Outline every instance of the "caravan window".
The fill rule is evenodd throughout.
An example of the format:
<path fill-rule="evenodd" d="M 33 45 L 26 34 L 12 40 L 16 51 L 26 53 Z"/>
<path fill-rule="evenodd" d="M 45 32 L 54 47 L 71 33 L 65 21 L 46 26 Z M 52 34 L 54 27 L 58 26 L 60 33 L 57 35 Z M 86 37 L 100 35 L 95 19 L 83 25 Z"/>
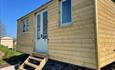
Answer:
<path fill-rule="evenodd" d="M 28 19 L 25 19 L 23 22 L 23 32 L 27 32 L 28 30 Z"/>
<path fill-rule="evenodd" d="M 60 21 L 61 25 L 66 25 L 71 24 L 72 19 L 71 15 L 72 17 L 71 10 L 71 0 L 61 0 L 60 3 Z"/>

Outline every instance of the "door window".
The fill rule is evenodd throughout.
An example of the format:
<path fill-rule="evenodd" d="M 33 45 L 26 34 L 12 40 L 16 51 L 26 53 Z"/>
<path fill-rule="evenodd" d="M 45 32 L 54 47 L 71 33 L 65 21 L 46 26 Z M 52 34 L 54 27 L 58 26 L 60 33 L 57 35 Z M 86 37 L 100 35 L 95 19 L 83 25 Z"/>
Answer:
<path fill-rule="evenodd" d="M 40 39 L 40 24 L 41 26 L 40 22 L 41 24 L 40 16 L 41 15 L 37 15 L 37 39 Z"/>
<path fill-rule="evenodd" d="M 43 11 L 43 39 L 47 39 L 48 35 L 47 37 L 47 26 L 48 20 L 47 19 L 48 15 L 46 10 L 44 13 Z"/>

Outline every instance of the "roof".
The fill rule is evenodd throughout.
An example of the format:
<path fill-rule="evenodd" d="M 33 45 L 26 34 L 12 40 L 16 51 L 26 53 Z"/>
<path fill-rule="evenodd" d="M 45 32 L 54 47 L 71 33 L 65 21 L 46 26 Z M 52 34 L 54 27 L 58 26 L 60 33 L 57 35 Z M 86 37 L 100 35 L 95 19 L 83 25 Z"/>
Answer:
<path fill-rule="evenodd" d="M 11 37 L 1 37 L 1 40 L 13 40 L 13 38 Z"/>
<path fill-rule="evenodd" d="M 17 21 L 21 19 L 22 18 L 23 18 L 32 13 L 35 11 L 36 11 L 42 7 L 50 3 L 52 0 L 50 0 L 50 1 L 46 3 L 34 10 L 27 14 L 23 16 L 18 19 L 17 20 Z"/>

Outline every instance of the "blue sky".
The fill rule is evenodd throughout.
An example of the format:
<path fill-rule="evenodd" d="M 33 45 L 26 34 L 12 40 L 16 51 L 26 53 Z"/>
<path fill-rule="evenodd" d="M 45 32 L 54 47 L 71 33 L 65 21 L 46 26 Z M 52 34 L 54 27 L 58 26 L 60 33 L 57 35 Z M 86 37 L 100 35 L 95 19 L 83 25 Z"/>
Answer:
<path fill-rule="evenodd" d="M 2 24 L 3 22 L 6 28 L 7 35 L 8 35 L 12 37 L 16 37 L 17 25 L 17 19 L 25 15 L 35 9 L 39 7 L 45 3 L 49 1 L 47 0 L 0 0 L 0 21 L 2 21 Z"/>

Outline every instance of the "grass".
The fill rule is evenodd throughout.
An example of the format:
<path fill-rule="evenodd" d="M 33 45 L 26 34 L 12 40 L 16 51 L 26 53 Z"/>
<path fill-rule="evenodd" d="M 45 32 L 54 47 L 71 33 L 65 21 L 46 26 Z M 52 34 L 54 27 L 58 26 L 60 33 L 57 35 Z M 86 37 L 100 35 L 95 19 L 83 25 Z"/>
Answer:
<path fill-rule="evenodd" d="M 8 64 L 6 63 L 10 64 L 14 64 L 18 63 L 21 59 L 25 58 L 25 54 L 18 52 L 14 51 L 16 50 L 9 49 L 1 45 L 0 46 L 0 51 L 4 53 L 5 54 L 1 60 L 0 58 L 0 65 L 3 64 Z"/>

